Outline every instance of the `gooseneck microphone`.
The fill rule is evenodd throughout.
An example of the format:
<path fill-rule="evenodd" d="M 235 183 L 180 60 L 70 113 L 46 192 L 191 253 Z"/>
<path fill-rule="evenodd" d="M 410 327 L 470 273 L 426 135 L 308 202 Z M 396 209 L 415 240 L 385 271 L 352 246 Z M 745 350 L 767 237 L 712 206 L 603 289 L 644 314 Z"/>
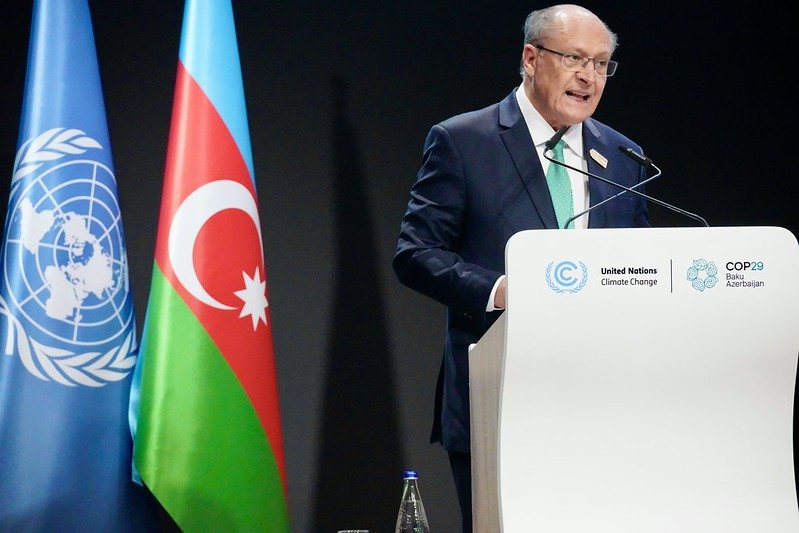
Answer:
<path fill-rule="evenodd" d="M 545 142 L 544 149 L 544 155 L 547 151 L 551 151 L 554 148 L 564 135 L 571 126 L 563 126 L 548 140 Z"/>
<path fill-rule="evenodd" d="M 637 193 L 655 202 L 659 201 L 635 190 L 662 175 L 662 172 L 651 160 L 636 152 L 629 148 L 626 149 L 629 150 L 628 156 L 634 159 L 641 164 L 654 169 L 656 173 L 628 189 L 614 182 L 609 182 L 624 189 L 613 195 L 591 206 L 587 209 L 575 215 L 566 221 L 566 228 L 571 222 L 604 204 L 628 192 Z"/>
<path fill-rule="evenodd" d="M 652 167 L 656 168 L 653 162 L 650 158 L 644 156 L 632 150 L 632 148 L 621 145 L 618 146 L 619 150 L 626 155 L 641 165 L 645 167 Z"/>
<path fill-rule="evenodd" d="M 635 161 L 640 165 L 653 168 L 658 172 L 654 177 L 659 176 L 661 173 L 660 169 L 653 163 L 651 159 L 636 152 L 629 147 L 619 145 L 618 148 L 621 152 Z M 673 205 L 651 197 L 647 198 L 657 204 L 667 208 L 673 211 L 698 221 L 706 227 L 710 227 L 708 223 L 704 218 L 699 215 L 677 207 Z M 641 182 L 642 185 L 653 178 L 650 178 Z M 638 187 L 637 185 L 632 188 Z"/>
<path fill-rule="evenodd" d="M 672 205 L 643 193 L 636 189 L 660 176 L 662 172 L 651 159 L 640 154 L 628 147 L 622 146 L 618 147 L 620 151 L 641 165 L 647 168 L 651 167 L 656 171 L 654 175 L 636 184 L 632 187 L 627 187 L 603 177 L 563 163 L 547 155 L 561 139 L 570 126 L 561 127 L 545 144 L 543 156 L 549 161 L 579 173 L 593 178 L 622 190 L 616 194 L 592 206 L 588 209 L 568 219 L 564 225 L 564 229 L 577 218 L 586 214 L 607 202 L 625 193 L 631 193 L 642 197 L 653 203 L 698 221 L 706 227 L 710 227 L 706 220 L 700 216 Z"/>

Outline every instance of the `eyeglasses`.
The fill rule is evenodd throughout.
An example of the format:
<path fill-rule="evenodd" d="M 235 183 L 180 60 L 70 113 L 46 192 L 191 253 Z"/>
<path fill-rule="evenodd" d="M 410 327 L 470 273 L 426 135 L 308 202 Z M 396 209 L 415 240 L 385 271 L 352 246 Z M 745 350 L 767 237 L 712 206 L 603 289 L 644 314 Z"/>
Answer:
<path fill-rule="evenodd" d="M 577 54 L 564 53 L 549 49 L 536 43 L 534 47 L 557 55 L 561 57 L 561 63 L 566 70 L 572 72 L 578 72 L 584 69 L 588 66 L 589 62 L 593 62 L 596 74 L 605 77 L 610 77 L 616 72 L 618 65 L 616 61 L 605 59 L 598 59 L 581 56 Z"/>

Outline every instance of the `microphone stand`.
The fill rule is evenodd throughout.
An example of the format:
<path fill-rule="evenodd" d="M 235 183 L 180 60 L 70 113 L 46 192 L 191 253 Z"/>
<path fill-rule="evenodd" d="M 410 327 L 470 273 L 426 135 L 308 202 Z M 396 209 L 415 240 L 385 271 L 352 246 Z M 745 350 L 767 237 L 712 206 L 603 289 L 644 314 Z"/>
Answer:
<path fill-rule="evenodd" d="M 588 209 L 570 218 L 565 224 L 564 229 L 576 218 L 585 214 L 604 203 L 613 199 L 627 192 L 640 196 L 656 204 L 679 213 L 702 223 L 706 227 L 710 226 L 705 219 L 698 215 L 684 210 L 636 190 L 639 187 L 661 175 L 662 171 L 650 161 L 649 165 L 657 171 L 656 174 L 639 183 L 632 187 L 627 187 L 603 177 L 566 164 L 555 159 L 546 154 L 552 148 L 545 148 L 543 155 L 549 161 L 579 173 L 596 179 L 605 183 L 624 190 L 592 206 Z M 619 147 L 621 151 L 641 164 L 643 163 L 631 155 L 623 147 Z"/>

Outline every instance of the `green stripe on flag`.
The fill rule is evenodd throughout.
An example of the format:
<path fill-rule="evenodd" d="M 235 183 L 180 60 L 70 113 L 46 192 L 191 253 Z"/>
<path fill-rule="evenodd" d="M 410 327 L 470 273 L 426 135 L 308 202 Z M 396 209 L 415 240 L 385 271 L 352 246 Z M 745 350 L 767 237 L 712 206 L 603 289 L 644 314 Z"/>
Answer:
<path fill-rule="evenodd" d="M 288 512 L 280 473 L 263 427 L 241 384 L 197 318 L 167 281 L 156 263 L 154 271 L 140 356 L 144 359 L 141 387 L 141 399 L 134 455 L 135 464 L 145 483 L 183 531 L 218 530 L 275 532 L 289 530 Z"/>

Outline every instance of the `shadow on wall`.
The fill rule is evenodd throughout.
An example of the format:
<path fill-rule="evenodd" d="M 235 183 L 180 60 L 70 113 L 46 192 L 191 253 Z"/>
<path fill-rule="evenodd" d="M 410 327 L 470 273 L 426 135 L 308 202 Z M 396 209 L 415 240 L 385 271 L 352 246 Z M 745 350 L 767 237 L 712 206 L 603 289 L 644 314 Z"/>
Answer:
<path fill-rule="evenodd" d="M 313 531 L 331 531 L 353 527 L 381 531 L 393 529 L 398 506 L 396 482 L 400 478 L 404 455 L 400 435 L 393 363 L 389 339 L 384 298 L 380 284 L 377 252 L 364 175 L 356 145 L 355 133 L 347 115 L 346 83 L 334 78 L 332 85 L 334 100 L 334 162 L 335 257 L 336 261 L 331 329 L 326 369 L 316 501 Z"/>

